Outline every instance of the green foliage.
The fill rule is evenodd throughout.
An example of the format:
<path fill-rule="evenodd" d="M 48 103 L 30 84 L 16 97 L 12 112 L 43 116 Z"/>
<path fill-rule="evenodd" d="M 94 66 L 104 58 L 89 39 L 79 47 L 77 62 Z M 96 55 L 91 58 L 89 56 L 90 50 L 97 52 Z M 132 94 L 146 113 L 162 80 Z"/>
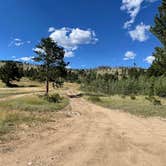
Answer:
<path fill-rule="evenodd" d="M 166 77 L 166 50 L 165 46 L 164 48 L 159 48 L 158 46 L 155 50 L 155 53 L 152 55 L 156 58 L 155 59 L 152 64 L 150 68 L 148 70 L 148 74 L 151 76 L 160 76 L 165 75 Z"/>
<path fill-rule="evenodd" d="M 56 94 L 47 95 L 49 96 L 44 96 L 44 100 L 45 99 L 50 102 L 57 103 L 61 101 L 63 99 L 59 94 L 55 93 Z"/>
<path fill-rule="evenodd" d="M 49 87 L 49 82 L 51 81 L 55 81 L 60 77 L 65 77 L 66 75 L 66 67 L 68 64 L 64 62 L 64 56 L 65 52 L 63 48 L 58 46 L 51 38 L 43 38 L 39 44 L 39 45 L 36 46 L 35 53 L 39 55 L 34 58 L 34 59 L 36 62 L 40 62 L 41 64 L 39 70 L 38 68 L 38 73 L 41 79 L 42 77 L 45 82 L 46 80 L 46 95 L 48 95 Z"/>
<path fill-rule="evenodd" d="M 152 96 L 156 95 L 158 96 L 165 97 L 166 95 L 166 77 L 162 76 L 163 77 L 149 77 L 145 75 L 140 75 L 140 76 L 136 78 L 130 77 L 123 79 L 125 78 L 120 79 L 116 79 L 116 78 L 110 75 L 99 75 L 99 74 L 92 78 L 91 75 L 87 74 L 84 78 L 84 80 L 82 77 L 81 85 L 81 89 L 87 91 L 91 92 L 102 93 L 110 95 L 118 94 L 121 95 L 133 95 L 131 94 L 138 95 L 147 95 Z M 88 76 L 88 78 L 85 77 Z"/>
<path fill-rule="evenodd" d="M 130 95 L 131 100 L 136 100 L 136 96 L 133 94 Z"/>
<path fill-rule="evenodd" d="M 155 99 L 159 101 L 151 102 L 147 101 L 149 100 L 145 100 L 144 96 L 137 96 L 136 100 L 131 100 L 129 96 L 127 96 L 124 98 L 118 95 L 112 95 L 114 96 L 109 96 L 101 97 L 99 102 L 94 102 L 94 103 L 102 106 L 105 107 L 112 109 L 122 110 L 123 111 L 128 112 L 132 114 L 144 117 L 150 117 L 155 116 L 164 117 L 165 119 L 166 115 L 166 100 L 162 98 L 157 98 Z M 160 102 L 161 104 L 161 105 L 159 104 Z"/>
<path fill-rule="evenodd" d="M 89 99 L 88 100 L 92 101 L 93 102 L 100 102 L 101 101 L 100 97 L 96 96 L 91 96 L 87 98 Z"/>
<path fill-rule="evenodd" d="M 161 105 L 161 101 L 156 99 L 154 99 L 153 102 L 154 105 Z"/>
<path fill-rule="evenodd" d="M 121 98 L 124 99 L 127 97 L 125 95 L 121 95 Z"/>
<path fill-rule="evenodd" d="M 155 91 L 155 95 L 162 97 L 166 97 L 166 77 L 165 76 L 161 76 L 163 77 L 160 77 L 156 79 L 155 78 L 155 83 L 154 87 Z"/>
<path fill-rule="evenodd" d="M 11 61 L 7 62 L 2 66 L 1 65 L 0 72 L 0 78 L 2 81 L 3 82 L 8 86 L 12 86 L 12 81 L 19 81 L 23 75 L 23 68 L 20 64 L 19 66 L 16 62 L 9 62 Z"/>
<path fill-rule="evenodd" d="M 161 5 L 158 9 L 159 10 L 159 14 L 156 15 L 155 20 L 155 25 L 150 29 L 153 34 L 158 38 L 163 45 L 163 47 L 162 48 L 158 47 L 155 49 L 155 53 L 153 55 L 155 59 L 152 64 L 150 68 L 149 69 L 148 74 L 152 76 L 152 75 L 157 76 L 166 75 L 166 0 L 162 0 L 162 4 Z"/>
<path fill-rule="evenodd" d="M 36 112 L 40 112 L 55 111 L 60 110 L 66 106 L 67 104 L 68 106 L 68 99 L 66 98 L 62 98 L 57 102 L 50 102 L 45 98 L 44 98 L 42 94 L 42 96 L 30 95 L 21 98 L 9 100 L 10 101 L 5 101 L 0 103 L 0 110 L 9 110 L 7 111 L 14 110 Z"/>
<path fill-rule="evenodd" d="M 151 102 L 152 103 L 154 104 L 152 105 L 161 105 L 161 101 L 156 98 L 153 96 L 148 96 L 150 97 L 145 97 L 145 99 Z"/>
<path fill-rule="evenodd" d="M 154 21 L 155 21 L 155 25 L 150 29 L 153 34 L 157 37 L 164 46 L 165 48 L 166 44 L 166 23 L 165 25 L 166 19 L 166 0 L 162 0 L 162 4 L 161 5 L 158 9 L 159 10 L 159 14 L 157 14 Z"/>

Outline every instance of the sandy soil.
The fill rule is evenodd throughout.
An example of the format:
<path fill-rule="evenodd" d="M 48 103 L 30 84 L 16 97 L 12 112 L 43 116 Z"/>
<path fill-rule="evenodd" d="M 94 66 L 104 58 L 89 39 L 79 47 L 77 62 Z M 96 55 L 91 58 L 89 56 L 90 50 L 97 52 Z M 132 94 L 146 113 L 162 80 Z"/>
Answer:
<path fill-rule="evenodd" d="M 22 134 L 22 139 L 14 141 L 5 145 L 0 145 L 0 166 L 134 166 L 166 166 L 166 121 L 158 118 L 151 118 L 147 119 L 136 117 L 127 113 L 107 109 L 90 103 L 81 98 L 71 98 L 71 106 L 70 117 L 67 111 L 57 114 L 65 115 L 56 119 L 51 123 L 46 124 L 46 126 L 39 129 L 35 129 L 31 131 L 24 131 Z"/>

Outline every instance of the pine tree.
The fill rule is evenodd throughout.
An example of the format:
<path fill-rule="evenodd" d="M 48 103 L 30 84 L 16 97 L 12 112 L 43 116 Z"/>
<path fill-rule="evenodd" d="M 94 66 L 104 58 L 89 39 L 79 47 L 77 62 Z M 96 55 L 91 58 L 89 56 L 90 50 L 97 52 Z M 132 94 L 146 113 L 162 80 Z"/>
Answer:
<path fill-rule="evenodd" d="M 160 76 L 165 75 L 166 77 L 166 48 L 164 48 L 156 47 L 155 49 L 155 53 L 154 51 L 153 55 L 155 58 L 155 59 L 151 66 L 148 70 L 148 74 L 151 76 Z"/>
<path fill-rule="evenodd" d="M 11 61 L 7 62 L 0 68 L 0 78 L 2 81 L 3 82 L 8 86 L 13 86 L 12 83 L 12 81 L 19 81 L 23 75 L 23 69 L 21 65 L 17 65 L 17 63 L 15 62 L 9 62 Z"/>
<path fill-rule="evenodd" d="M 159 14 L 156 15 L 155 20 L 154 19 L 155 25 L 152 27 L 151 27 L 150 31 L 158 38 L 165 48 L 166 46 L 166 0 L 162 0 L 162 4 L 161 5 L 158 9 L 159 10 Z"/>
<path fill-rule="evenodd" d="M 64 77 L 66 73 L 66 66 L 69 64 L 64 62 L 64 58 L 65 52 L 63 48 L 58 46 L 51 38 L 43 38 L 40 43 L 36 46 L 35 53 L 39 55 L 34 58 L 34 59 L 36 62 L 40 62 L 41 66 L 41 70 L 42 69 L 40 73 L 46 82 L 46 95 L 48 95 L 49 89 L 49 82 L 51 81 L 55 81 L 60 77 Z"/>
<path fill-rule="evenodd" d="M 158 9 L 159 10 L 159 14 L 156 15 L 155 20 L 155 25 L 150 29 L 153 34 L 159 39 L 163 46 L 162 48 L 157 47 L 155 50 L 155 53 L 152 55 L 156 58 L 155 59 L 152 64 L 150 68 L 149 69 L 149 75 L 153 75 L 158 76 L 165 75 L 166 73 L 166 0 L 162 0 L 162 4 L 161 5 Z"/>

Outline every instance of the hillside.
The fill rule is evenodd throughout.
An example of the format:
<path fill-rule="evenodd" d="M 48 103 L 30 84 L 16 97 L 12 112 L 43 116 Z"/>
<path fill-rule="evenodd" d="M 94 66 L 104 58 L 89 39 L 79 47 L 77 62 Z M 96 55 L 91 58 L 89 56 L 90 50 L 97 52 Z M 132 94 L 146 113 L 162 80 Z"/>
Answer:
<path fill-rule="evenodd" d="M 32 68 L 36 68 L 36 65 L 28 63 L 24 63 L 19 61 L 5 60 L 1 60 L 0 63 L 0 68 L 2 66 L 7 62 L 14 62 L 21 66 L 23 66 L 23 70 L 24 69 L 30 68 L 28 69 Z"/>

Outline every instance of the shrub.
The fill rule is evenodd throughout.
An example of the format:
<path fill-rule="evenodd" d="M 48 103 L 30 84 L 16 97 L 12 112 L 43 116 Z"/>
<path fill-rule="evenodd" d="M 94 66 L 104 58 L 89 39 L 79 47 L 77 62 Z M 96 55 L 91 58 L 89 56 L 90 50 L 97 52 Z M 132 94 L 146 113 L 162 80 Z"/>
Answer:
<path fill-rule="evenodd" d="M 151 102 L 152 103 L 154 104 L 152 105 L 162 105 L 160 100 L 157 99 L 153 96 L 148 96 L 150 97 L 145 97 L 145 99 Z"/>
<path fill-rule="evenodd" d="M 121 98 L 124 99 L 127 97 L 125 95 L 121 95 Z"/>
<path fill-rule="evenodd" d="M 48 96 L 44 96 L 44 100 L 45 98 L 48 102 L 52 102 L 57 103 L 61 101 L 62 99 L 62 97 L 58 94 L 56 93 Z"/>
<path fill-rule="evenodd" d="M 97 96 L 90 96 L 88 99 L 93 102 L 101 102 L 101 99 Z"/>
<path fill-rule="evenodd" d="M 161 97 L 166 97 L 166 77 L 161 77 L 157 79 L 156 80 L 155 85 L 154 89 L 155 87 L 155 91 L 156 95 L 160 96 Z"/>
<path fill-rule="evenodd" d="M 156 99 L 154 99 L 153 102 L 154 105 L 161 105 L 161 101 Z"/>
<path fill-rule="evenodd" d="M 130 95 L 131 100 L 135 100 L 136 98 L 136 96 L 132 94 L 133 95 Z"/>

